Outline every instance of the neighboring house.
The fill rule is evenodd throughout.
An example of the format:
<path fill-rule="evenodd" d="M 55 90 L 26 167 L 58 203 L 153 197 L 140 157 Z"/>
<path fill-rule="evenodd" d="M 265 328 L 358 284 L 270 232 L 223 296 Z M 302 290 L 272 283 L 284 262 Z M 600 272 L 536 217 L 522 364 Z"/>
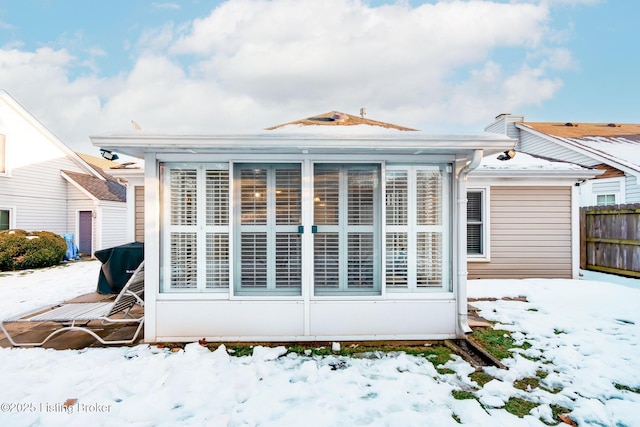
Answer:
<path fill-rule="evenodd" d="M 74 233 L 80 252 L 91 255 L 99 249 L 126 243 L 126 232 L 125 223 L 126 211 L 125 188 L 99 169 L 91 165 L 91 159 L 102 160 L 88 156 L 84 158 L 73 151 L 45 127 L 5 91 L 0 91 L 0 229 L 46 230 L 59 234 Z"/>
<path fill-rule="evenodd" d="M 504 278 L 579 278 L 579 188 L 576 184 L 599 175 L 602 171 L 587 169 L 571 163 L 549 161 L 518 152 L 514 158 L 505 161 L 499 160 L 494 156 L 485 157 L 479 167 L 470 173 L 468 184 L 467 237 L 469 279 Z"/>
<path fill-rule="evenodd" d="M 144 242 L 144 166 L 143 162 L 126 162 L 126 163 L 114 165 L 112 164 L 105 168 L 109 175 L 115 179 L 126 188 L 127 211 L 126 220 L 126 238 L 128 242 Z"/>
<path fill-rule="evenodd" d="M 582 166 L 604 170 L 603 174 L 587 181 L 580 186 L 581 206 L 636 203 L 640 202 L 640 124 L 592 123 L 553 123 L 525 122 L 524 117 L 501 113 L 485 130 L 489 132 L 504 134 L 518 140 L 517 151 L 527 153 L 545 158 L 574 163 Z"/>
<path fill-rule="evenodd" d="M 390 339 L 437 339 L 459 337 L 468 333 L 466 287 L 467 249 L 467 174 L 480 164 L 483 155 L 494 155 L 514 146 L 515 140 L 502 135 L 466 136 L 435 136 L 356 116 L 332 112 L 255 133 L 224 135 L 166 135 L 137 131 L 129 134 L 92 136 L 91 141 L 98 147 L 145 160 L 145 338 L 146 342 L 206 340 L 267 341 L 297 340 L 302 341 Z"/>

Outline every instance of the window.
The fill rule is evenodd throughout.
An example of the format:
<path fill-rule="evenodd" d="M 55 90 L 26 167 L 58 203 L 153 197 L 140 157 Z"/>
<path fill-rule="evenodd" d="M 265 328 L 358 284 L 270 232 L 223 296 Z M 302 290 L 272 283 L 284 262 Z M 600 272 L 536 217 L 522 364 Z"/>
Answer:
<path fill-rule="evenodd" d="M 165 200 L 163 214 L 167 225 L 163 235 L 163 291 L 188 292 L 204 292 L 227 291 L 229 284 L 229 231 L 228 227 L 229 187 L 228 164 L 164 164 L 162 174 Z"/>
<path fill-rule="evenodd" d="M 600 206 L 624 203 L 625 197 L 625 177 L 614 177 L 612 178 L 600 178 L 588 181 L 589 185 L 590 183 L 592 198 L 587 202 Z"/>
<path fill-rule="evenodd" d="M 234 180 L 235 186 L 234 205 L 238 207 L 235 220 L 235 285 L 235 295 L 300 295 L 302 283 L 302 236 L 300 232 L 302 205 L 302 181 L 300 164 L 235 164 L 234 169 Z"/>
<path fill-rule="evenodd" d="M 596 197 L 596 205 L 599 206 L 608 205 L 612 205 L 616 204 L 616 195 L 614 194 L 598 194 Z"/>
<path fill-rule="evenodd" d="M 451 174 L 448 165 L 385 165 L 381 163 L 305 163 L 297 162 L 180 163 L 161 163 L 162 190 L 161 275 L 161 291 L 180 293 L 213 293 L 252 297 L 273 296 L 300 297 L 307 288 L 313 297 L 366 295 L 375 296 L 387 292 L 449 291 L 451 287 L 450 210 Z"/>
<path fill-rule="evenodd" d="M 488 199 L 488 188 L 483 189 L 470 189 L 467 193 L 467 253 L 469 261 L 480 260 L 488 260 L 489 256 L 489 240 L 487 211 Z"/>
<path fill-rule="evenodd" d="M 380 237 L 381 187 L 380 182 L 381 168 L 379 164 L 315 164 L 314 169 L 314 195 L 313 200 L 314 214 L 313 218 L 314 224 L 314 295 L 379 295 L 381 291 L 381 246 Z"/>
<path fill-rule="evenodd" d="M 0 135 L 0 175 L 7 174 L 6 157 L 6 142 L 5 135 L 1 134 Z"/>
<path fill-rule="evenodd" d="M 386 191 L 385 195 L 386 209 L 386 283 L 387 291 L 419 291 L 449 288 L 449 252 L 447 219 L 449 215 L 449 180 L 444 168 L 423 166 L 388 166 L 386 173 Z"/>
<path fill-rule="evenodd" d="M 10 210 L 6 210 L 0 209 L 0 231 L 3 230 L 7 230 L 11 228 L 11 224 L 10 219 L 11 219 L 10 214 Z"/>

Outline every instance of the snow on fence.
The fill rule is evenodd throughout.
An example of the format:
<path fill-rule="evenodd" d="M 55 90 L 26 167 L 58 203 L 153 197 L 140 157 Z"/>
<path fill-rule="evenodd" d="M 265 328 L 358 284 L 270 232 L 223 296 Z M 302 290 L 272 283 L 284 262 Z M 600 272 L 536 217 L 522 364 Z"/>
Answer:
<path fill-rule="evenodd" d="M 635 277 L 640 277 L 640 203 L 634 204 L 583 207 L 580 211 L 580 266 L 584 269 Z"/>

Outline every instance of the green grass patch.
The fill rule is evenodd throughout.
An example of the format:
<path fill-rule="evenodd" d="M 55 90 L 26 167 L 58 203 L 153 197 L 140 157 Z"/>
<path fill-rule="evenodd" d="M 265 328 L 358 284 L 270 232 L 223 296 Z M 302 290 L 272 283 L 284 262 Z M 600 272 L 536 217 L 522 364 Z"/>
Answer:
<path fill-rule="evenodd" d="M 434 345 L 436 346 L 431 346 L 423 350 L 424 357 L 432 363 L 436 369 L 438 373 L 443 374 L 451 374 L 456 373 L 448 368 L 443 368 L 439 367 L 452 359 L 452 351 L 448 347 L 439 345 Z"/>
<path fill-rule="evenodd" d="M 464 390 L 452 390 L 452 395 L 455 399 L 459 400 L 476 399 L 476 397 L 472 392 Z"/>
<path fill-rule="evenodd" d="M 538 378 L 531 377 L 527 377 L 519 380 L 515 380 L 513 384 L 515 388 L 526 391 L 532 389 L 541 387 L 540 386 L 540 382 Z"/>
<path fill-rule="evenodd" d="M 532 409 L 538 406 L 538 404 L 519 398 L 515 397 L 511 397 L 506 403 L 504 409 L 508 412 L 521 418 L 529 414 Z"/>
<path fill-rule="evenodd" d="M 535 308 L 530 308 L 528 309 L 527 310 L 527 311 L 534 312 L 538 312 L 539 310 Z"/>
<path fill-rule="evenodd" d="M 477 383 L 479 387 L 482 387 L 489 382 L 494 379 L 491 375 L 488 374 L 483 371 L 478 371 L 470 374 L 469 377 L 472 380 Z"/>
<path fill-rule="evenodd" d="M 550 407 L 552 411 L 552 415 L 554 420 L 558 422 L 562 422 L 564 421 L 560 419 L 560 415 L 570 414 L 571 410 L 567 408 L 560 405 L 552 404 L 551 403 Z"/>
<path fill-rule="evenodd" d="M 225 343 L 229 353 L 239 357 L 252 355 L 254 347 L 259 346 L 273 347 L 283 345 L 287 348 L 287 353 L 296 353 L 300 355 L 320 356 L 337 355 L 349 357 L 356 357 L 368 353 L 379 353 L 382 355 L 389 353 L 402 352 L 411 355 L 425 358 L 436 366 L 441 365 L 452 359 L 452 351 L 447 347 L 443 345 L 431 344 L 417 344 L 413 345 L 388 343 L 341 343 L 340 351 L 333 351 L 331 343 L 276 343 L 244 342 L 242 343 Z M 212 351 L 216 349 L 220 344 L 211 342 L 205 345 Z"/>
<path fill-rule="evenodd" d="M 506 358 L 511 357 L 511 353 L 510 349 L 516 347 L 515 342 L 508 331 L 504 330 L 488 328 L 477 328 L 473 330 L 471 337 L 488 352 L 499 360 Z"/>
<path fill-rule="evenodd" d="M 620 390 L 629 391 L 631 392 L 640 394 L 640 387 L 631 387 L 624 385 L 616 383 L 614 385 L 616 389 Z"/>
<path fill-rule="evenodd" d="M 566 334 L 566 331 L 558 329 L 554 329 L 554 333 L 555 335 Z"/>

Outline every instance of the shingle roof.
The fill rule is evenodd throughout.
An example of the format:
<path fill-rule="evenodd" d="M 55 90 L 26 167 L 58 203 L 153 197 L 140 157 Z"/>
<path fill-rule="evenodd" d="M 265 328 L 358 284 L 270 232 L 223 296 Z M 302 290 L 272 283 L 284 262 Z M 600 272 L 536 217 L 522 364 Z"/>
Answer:
<path fill-rule="evenodd" d="M 567 138 L 578 138 L 592 136 L 613 137 L 630 136 L 634 139 L 640 140 L 640 124 L 592 123 L 565 123 L 543 122 L 523 122 L 521 124 L 539 132 L 556 137 Z"/>
<path fill-rule="evenodd" d="M 92 176 L 80 173 L 68 171 L 61 171 L 63 172 L 78 185 L 91 194 L 99 200 L 107 201 L 126 202 L 126 188 L 112 179 L 102 180 Z"/>
<path fill-rule="evenodd" d="M 366 125 L 379 127 L 389 129 L 394 129 L 402 131 L 418 131 L 415 129 L 405 127 L 361 117 L 335 111 L 330 111 L 330 112 L 286 123 L 266 128 L 266 130 L 273 130 L 287 126 L 293 125 L 310 126 L 343 126 Z"/>
<path fill-rule="evenodd" d="M 562 142 L 592 155 L 597 158 L 614 163 L 616 167 L 624 167 L 640 173 L 640 124 L 634 124 L 570 123 L 522 122 L 516 125 L 522 129 L 529 129 L 554 138 Z"/>

